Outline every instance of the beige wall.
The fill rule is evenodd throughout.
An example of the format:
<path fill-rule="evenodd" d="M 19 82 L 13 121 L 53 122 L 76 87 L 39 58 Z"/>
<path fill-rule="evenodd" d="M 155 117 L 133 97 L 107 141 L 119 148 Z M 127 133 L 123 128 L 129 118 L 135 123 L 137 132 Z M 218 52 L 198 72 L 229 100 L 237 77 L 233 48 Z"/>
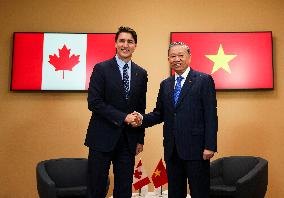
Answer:
<path fill-rule="evenodd" d="M 269 162 L 269 186 L 266 198 L 280 198 L 284 196 L 284 162 L 283 158 L 284 128 L 283 114 L 284 110 L 284 77 L 283 53 L 284 45 L 284 2 L 280 0 L 237 0 L 218 0 L 214 1 L 196 0 L 165 0 L 161 1 L 153 0 L 136 1 L 130 0 L 103 1 L 91 0 L 48 0 L 44 1 L 36 0 L 0 0 L 0 152 L 0 198 L 37 197 L 35 174 L 35 165 L 41 160 L 62 157 L 86 157 L 88 151 L 83 145 L 84 137 L 90 114 L 87 108 L 86 93 L 21 93 L 9 91 L 12 59 L 12 36 L 14 31 L 64 32 L 115 32 L 120 25 L 128 25 L 134 28 L 138 33 L 138 47 L 135 53 L 134 60 L 148 69 L 149 79 L 147 110 L 151 111 L 154 105 L 160 81 L 169 75 L 167 61 L 167 47 L 171 31 L 256 31 L 269 30 L 273 31 L 275 88 L 273 91 L 242 91 L 218 92 L 219 136 L 219 152 L 215 158 L 231 155 L 253 155 L 265 157 Z M 147 130 L 144 153 L 140 156 L 149 175 L 153 170 L 163 153 L 161 140 L 162 130 L 160 125 Z"/>

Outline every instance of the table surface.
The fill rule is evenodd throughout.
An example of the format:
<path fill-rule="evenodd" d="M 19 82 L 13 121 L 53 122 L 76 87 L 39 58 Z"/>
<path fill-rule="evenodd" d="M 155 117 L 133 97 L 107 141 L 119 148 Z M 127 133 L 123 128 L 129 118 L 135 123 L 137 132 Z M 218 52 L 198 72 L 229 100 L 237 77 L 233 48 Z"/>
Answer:
<path fill-rule="evenodd" d="M 157 195 L 156 193 L 152 192 L 148 192 L 148 194 L 144 196 L 139 196 L 139 193 L 132 193 L 132 198 L 168 198 L 168 191 L 166 190 L 167 191 L 163 191 L 162 197 L 161 195 Z M 186 198 L 190 198 L 190 197 L 189 193 Z M 112 196 L 109 198 L 113 198 Z"/>

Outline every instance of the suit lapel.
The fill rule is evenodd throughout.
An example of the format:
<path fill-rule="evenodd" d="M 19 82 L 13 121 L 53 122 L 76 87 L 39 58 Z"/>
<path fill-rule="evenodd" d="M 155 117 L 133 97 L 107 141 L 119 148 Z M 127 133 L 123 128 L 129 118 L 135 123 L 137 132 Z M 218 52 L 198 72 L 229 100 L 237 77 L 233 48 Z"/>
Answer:
<path fill-rule="evenodd" d="M 194 79 L 195 77 L 194 72 L 191 68 L 184 83 L 182 89 L 178 100 L 175 108 L 178 108 L 180 105 L 184 97 L 189 93 L 191 88 L 194 83 Z"/>
<path fill-rule="evenodd" d="M 117 63 L 115 58 L 113 58 L 111 62 L 111 68 L 113 71 L 112 73 L 110 70 L 110 73 L 114 74 L 112 75 L 112 79 L 111 79 L 118 88 L 122 95 L 124 96 L 124 91 L 122 79 L 118 64 Z"/>
<path fill-rule="evenodd" d="M 131 73 L 130 88 L 129 99 L 127 100 L 130 100 L 132 96 L 134 91 L 136 88 L 137 83 L 139 79 L 139 75 L 138 71 L 137 66 L 134 62 L 132 62 L 131 67 Z"/>
<path fill-rule="evenodd" d="M 170 110 L 173 111 L 174 109 L 174 102 L 173 97 L 174 89 L 175 81 L 175 77 L 174 76 L 170 77 L 170 78 L 168 82 L 168 85 L 165 87 L 169 90 L 166 90 L 166 93 L 168 93 L 168 98 Z"/>

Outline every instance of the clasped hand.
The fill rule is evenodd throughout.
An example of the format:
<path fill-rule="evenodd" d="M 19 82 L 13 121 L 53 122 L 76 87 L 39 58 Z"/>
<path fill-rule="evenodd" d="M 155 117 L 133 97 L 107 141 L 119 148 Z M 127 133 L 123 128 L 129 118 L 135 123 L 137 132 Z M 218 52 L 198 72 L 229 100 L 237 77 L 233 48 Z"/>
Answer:
<path fill-rule="evenodd" d="M 142 119 L 143 119 L 142 115 L 138 112 L 134 111 L 133 113 L 127 115 L 125 119 L 125 121 L 127 124 L 132 126 L 133 127 L 138 127 L 142 125 Z"/>

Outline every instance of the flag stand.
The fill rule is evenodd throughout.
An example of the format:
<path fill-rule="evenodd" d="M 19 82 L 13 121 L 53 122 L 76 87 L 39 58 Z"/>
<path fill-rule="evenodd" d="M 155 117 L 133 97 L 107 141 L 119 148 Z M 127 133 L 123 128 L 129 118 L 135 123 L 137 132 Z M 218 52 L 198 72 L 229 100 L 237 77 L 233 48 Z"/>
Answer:
<path fill-rule="evenodd" d="M 139 197 L 141 197 L 141 187 L 139 190 Z"/>

